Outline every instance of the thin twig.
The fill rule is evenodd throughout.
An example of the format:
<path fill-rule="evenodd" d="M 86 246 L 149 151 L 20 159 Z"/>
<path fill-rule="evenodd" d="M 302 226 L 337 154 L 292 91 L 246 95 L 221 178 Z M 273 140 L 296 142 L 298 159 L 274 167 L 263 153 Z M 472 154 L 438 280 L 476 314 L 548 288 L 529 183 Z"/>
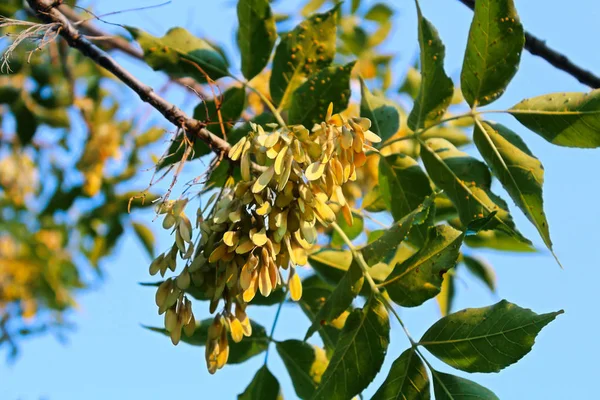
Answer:
<path fill-rule="evenodd" d="M 111 56 L 84 37 L 73 25 L 64 14 L 54 7 L 55 2 L 47 0 L 28 0 L 29 5 L 45 23 L 58 25 L 59 34 L 66 40 L 69 45 L 91 59 L 97 64 L 112 73 L 119 79 L 137 93 L 143 101 L 149 103 L 167 119 L 177 127 L 183 129 L 189 138 L 203 140 L 216 154 L 223 154 L 229 150 L 230 146 L 225 140 L 213 134 L 205 128 L 206 124 L 193 118 L 188 117 L 183 111 L 157 94 L 151 87 L 143 83 L 114 60 Z"/>
<path fill-rule="evenodd" d="M 539 56 L 555 67 L 569 74 L 583 84 L 593 88 L 600 88 L 600 77 L 596 76 L 590 71 L 578 66 L 571 61 L 563 54 L 547 46 L 545 42 L 525 30 L 525 48 L 533 55 Z M 473 10 L 475 5 L 475 0 L 458 0 L 463 4 Z"/>

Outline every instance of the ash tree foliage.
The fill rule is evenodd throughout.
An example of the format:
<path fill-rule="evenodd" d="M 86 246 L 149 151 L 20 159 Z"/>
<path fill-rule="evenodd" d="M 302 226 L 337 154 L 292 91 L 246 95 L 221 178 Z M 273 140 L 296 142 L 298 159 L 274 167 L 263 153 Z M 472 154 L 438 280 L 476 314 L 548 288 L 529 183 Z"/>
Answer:
<path fill-rule="evenodd" d="M 177 27 L 158 38 L 136 27 L 123 26 L 119 36 L 109 36 L 69 7 L 52 1 L 30 0 L 26 9 L 16 0 L 0 5 L 1 25 L 11 42 L 5 45 L 0 84 L 3 130 L 0 151 L 0 306 L 3 312 L 1 342 L 16 352 L 18 340 L 33 333 L 68 329 L 63 313 L 75 305 L 73 294 L 87 285 L 81 273 L 91 265 L 101 275 L 100 263 L 126 231 L 134 232 L 150 255 L 149 274 L 161 278 L 144 284 L 154 290 L 156 307 L 165 324 L 147 329 L 204 349 L 206 366 L 211 373 L 264 353 L 265 361 L 239 399 L 276 399 L 282 396 L 277 378 L 266 364 L 269 347 L 283 360 L 297 396 L 304 399 L 350 399 L 361 394 L 379 373 L 387 376 L 372 398 L 439 399 L 497 399 L 495 393 L 471 380 L 432 368 L 427 357 L 434 357 L 463 372 L 495 373 L 521 360 L 532 348 L 537 334 L 563 311 L 539 314 L 503 299 L 492 306 L 453 311 L 456 277 L 469 272 L 493 292 L 496 288 L 494 269 L 476 253 L 480 247 L 520 253 L 536 250 L 515 224 L 510 208 L 522 211 L 539 233 L 541 241 L 555 254 L 543 205 L 544 166 L 525 143 L 530 131 L 558 146 L 588 148 L 600 147 L 600 93 L 552 93 L 526 99 L 505 111 L 486 108 L 502 95 L 517 71 L 526 41 L 513 0 L 476 0 L 460 80 L 454 83 L 444 70 L 444 40 L 416 3 L 419 50 L 418 68 L 410 68 L 400 88 L 391 87 L 393 54 L 382 53 L 381 46 L 390 33 L 394 11 L 390 3 L 361 4 L 361 0 L 333 4 L 312 0 L 296 15 L 281 15 L 268 0 L 238 0 L 237 59 L 229 60 L 217 44 Z M 139 60 L 187 90 L 196 106 L 191 117 L 125 70 L 110 54 L 119 51 Z M 400 307 L 416 307 L 436 298 L 443 316 L 419 338 L 411 337 L 396 310 Z M 272 335 L 283 303 L 296 304 L 306 315 L 309 327 L 303 339 L 276 340 Z M 165 118 L 150 121 L 143 113 L 122 115 L 123 88 L 130 89 Z M 132 217 L 131 209 L 152 207 L 173 241 L 155 244 L 149 220 Z M 121 189 L 148 164 L 155 170 L 148 188 L 129 192 Z M 249 318 L 254 307 L 278 307 L 271 328 Z M 511 114 L 523 126 L 517 133 L 491 120 L 493 113 Z M 408 348 L 400 355 L 386 355 L 391 336 L 407 335 Z M 204 170 L 180 192 L 176 183 L 181 171 L 195 171 Z M 492 190 L 492 180 L 498 180 L 511 202 Z M 389 371 L 380 371 L 386 357 L 397 357 Z M 408 110 L 399 105 L 398 97 L 413 100 Z M 389 227 L 379 221 L 385 213 L 395 221 Z M 160 191 L 155 184 L 161 179 L 171 183 Z M 473 142 L 476 153 L 461 149 Z M 164 129 L 164 119 L 175 127 L 170 131 Z M 391 332 L 391 325 L 403 328 L 404 332 Z"/>

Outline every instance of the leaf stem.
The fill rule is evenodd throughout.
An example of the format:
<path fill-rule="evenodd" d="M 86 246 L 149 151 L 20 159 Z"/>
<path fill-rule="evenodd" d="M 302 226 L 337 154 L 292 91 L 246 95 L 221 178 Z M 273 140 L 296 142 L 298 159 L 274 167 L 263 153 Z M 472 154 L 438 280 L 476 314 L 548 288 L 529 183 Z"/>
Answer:
<path fill-rule="evenodd" d="M 354 258 L 361 269 L 363 274 L 375 296 L 379 298 L 385 306 L 395 317 L 404 331 L 413 348 L 418 344 L 412 338 L 405 325 L 390 302 L 381 292 L 371 276 L 369 272 L 369 267 L 363 257 L 361 252 L 356 248 L 352 242 L 338 224 L 334 222 L 331 225 L 344 241 L 349 248 Z"/>
<path fill-rule="evenodd" d="M 420 136 L 429 130 L 445 123 L 455 120 L 468 117 L 472 117 L 474 118 L 478 113 L 471 110 L 469 112 L 462 114 L 457 115 L 443 119 L 425 128 L 422 128 L 413 134 L 391 140 L 392 141 L 387 141 L 382 144 L 382 148 L 404 140 L 418 139 Z"/>
<path fill-rule="evenodd" d="M 229 76 L 239 83 L 241 83 L 244 87 L 249 89 L 258 95 L 260 99 L 264 102 L 273 114 L 282 128 L 287 126 L 279 111 L 269 99 L 261 92 L 245 81 L 232 75 Z"/>

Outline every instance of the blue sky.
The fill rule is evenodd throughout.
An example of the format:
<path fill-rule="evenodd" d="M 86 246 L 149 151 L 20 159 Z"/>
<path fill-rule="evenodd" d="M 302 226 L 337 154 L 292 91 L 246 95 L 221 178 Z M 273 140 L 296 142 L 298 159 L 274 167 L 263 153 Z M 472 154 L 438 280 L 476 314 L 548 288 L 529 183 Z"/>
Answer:
<path fill-rule="evenodd" d="M 546 173 L 544 191 L 546 211 L 556 252 L 566 268 L 561 271 L 547 252 L 530 255 L 481 252 L 497 270 L 499 291 L 492 296 L 478 283 L 467 276 L 459 285 L 456 309 L 489 305 L 502 298 L 540 313 L 564 309 L 566 314 L 560 316 L 539 335 L 532 352 L 518 363 L 497 374 L 472 374 L 470 378 L 490 388 L 502 399 L 547 399 L 592 398 L 594 384 L 599 375 L 597 359 L 600 354 L 600 343 L 594 333 L 598 327 L 595 297 L 597 268 L 600 263 L 597 225 L 600 221 L 600 209 L 593 200 L 600 196 L 597 173 L 600 164 L 598 151 L 561 148 L 551 145 L 519 125 L 509 117 L 497 116 L 497 121 L 504 123 L 523 136 L 530 148 L 543 162 Z M 182 344 L 174 348 L 168 339 L 142 329 L 139 324 L 160 325 L 163 319 L 155 311 L 153 290 L 138 286 L 137 282 L 151 280 L 147 275 L 149 260 L 138 242 L 129 234 L 120 243 L 116 252 L 102 264 L 107 278 L 98 289 L 80 296 L 80 309 L 71 316 L 78 327 L 64 346 L 50 336 L 23 342 L 22 355 L 13 366 L 0 362 L 0 399 L 160 399 L 188 396 L 192 398 L 230 399 L 242 392 L 264 360 L 259 356 L 242 365 L 228 366 L 212 377 L 205 369 L 204 349 Z M 560 0 L 514 0 L 526 29 L 547 40 L 548 44 L 568 54 L 572 60 L 600 74 L 600 54 L 592 44 L 600 34 L 600 5 L 594 0 L 575 0 L 566 5 Z M 111 21 L 130 24 L 160 35 L 169 27 L 181 25 L 198 35 L 218 40 L 234 56 L 235 1 L 208 1 L 177 0 L 158 9 L 107 17 Z M 494 105 L 494 109 L 506 108 L 526 97 L 559 91 L 585 91 L 589 89 L 540 59 L 524 53 L 520 69 L 507 91 Z M 458 79 L 472 12 L 455 0 L 421 0 L 423 13 L 438 29 L 447 49 L 446 69 L 453 79 Z M 398 1 L 395 28 L 386 46 L 400 55 L 394 71 L 394 78 L 397 83 L 417 52 L 415 9 L 412 1 Z M 440 317 L 435 301 L 429 301 L 421 308 L 401 311 L 404 321 L 416 338 Z M 275 339 L 302 338 L 309 322 L 295 306 L 284 306 Z M 409 344 L 397 324 L 392 322 L 391 343 L 382 373 L 366 390 L 367 397 L 374 392 L 385 377 L 390 365 Z M 270 351 L 269 366 L 280 382 L 286 399 L 296 398 L 290 380 L 275 351 Z M 141 79 L 155 87 L 163 85 L 164 77 L 139 64 L 120 58 Z M 95 3 L 100 13 L 157 3 L 153 1 L 136 0 L 129 2 L 107 0 Z M 542 248 L 542 244 L 533 226 L 510 204 L 522 232 Z M 258 308 L 250 311 L 251 317 L 270 327 L 275 310 Z M 162 250 L 172 240 L 154 223 Z M 275 10 L 293 9 L 297 1 L 278 1 Z M 431 362 L 441 370 L 462 375 L 443 365 L 430 356 Z M 181 93 L 172 90 L 166 95 L 173 101 L 181 101 Z M 142 173 L 138 187 L 144 187 L 151 175 Z M 202 307 L 196 307 L 196 313 L 203 318 L 209 313 Z M 137 220 L 150 221 L 152 214 L 139 214 Z M 239 67 L 239 61 L 232 57 L 234 66 Z"/>

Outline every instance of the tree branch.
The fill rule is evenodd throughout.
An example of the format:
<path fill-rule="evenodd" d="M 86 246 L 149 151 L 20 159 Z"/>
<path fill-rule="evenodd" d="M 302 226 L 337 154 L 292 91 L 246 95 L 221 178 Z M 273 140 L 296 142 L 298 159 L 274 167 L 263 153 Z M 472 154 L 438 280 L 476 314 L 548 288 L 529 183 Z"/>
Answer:
<path fill-rule="evenodd" d="M 230 146 L 225 140 L 213 134 L 205 128 L 206 124 L 193 118 L 188 117 L 183 111 L 160 96 L 149 86 L 139 80 L 114 60 L 111 56 L 80 34 L 67 17 L 56 8 L 62 0 L 27 0 L 30 6 L 42 20 L 48 23 L 56 23 L 60 25 L 59 34 L 65 39 L 69 46 L 78 50 L 97 64 L 112 73 L 120 80 L 137 93 L 143 101 L 148 103 L 157 110 L 169 121 L 177 127 L 182 128 L 191 139 L 198 139 L 204 141 L 216 154 L 224 154 L 229 150 Z"/>
<path fill-rule="evenodd" d="M 583 84 L 593 88 L 600 88 L 600 78 L 589 71 L 580 67 L 572 62 L 564 55 L 547 46 L 545 42 L 525 30 L 525 49 L 527 50 L 533 55 L 539 56 L 555 67 L 569 74 Z M 458 0 L 472 10 L 474 10 L 475 0 Z"/>

